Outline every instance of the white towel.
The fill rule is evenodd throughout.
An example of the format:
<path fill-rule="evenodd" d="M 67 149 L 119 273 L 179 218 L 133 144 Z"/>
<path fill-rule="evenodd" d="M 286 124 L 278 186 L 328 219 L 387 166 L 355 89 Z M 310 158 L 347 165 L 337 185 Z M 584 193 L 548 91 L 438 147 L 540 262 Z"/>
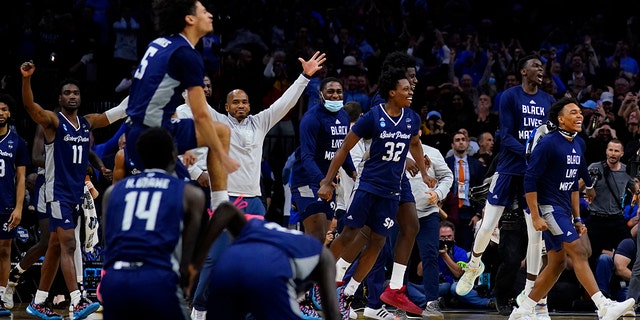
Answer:
<path fill-rule="evenodd" d="M 84 251 L 88 253 L 93 252 L 94 248 L 99 242 L 98 235 L 98 225 L 99 227 L 98 219 L 95 208 L 95 204 L 88 185 L 90 181 L 86 184 L 84 189 L 85 195 L 83 205 L 83 209 L 85 217 L 85 232 Z"/>

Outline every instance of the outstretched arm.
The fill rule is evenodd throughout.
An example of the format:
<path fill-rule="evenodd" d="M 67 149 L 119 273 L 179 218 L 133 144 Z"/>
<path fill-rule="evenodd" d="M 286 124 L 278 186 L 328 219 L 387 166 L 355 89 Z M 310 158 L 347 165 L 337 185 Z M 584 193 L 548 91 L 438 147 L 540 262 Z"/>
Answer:
<path fill-rule="evenodd" d="M 85 117 L 89 123 L 92 129 L 104 127 L 114 122 L 126 117 L 126 109 L 128 105 L 129 97 L 128 96 L 116 106 L 108 110 L 103 113 L 97 113 L 85 115 Z"/>
<path fill-rule="evenodd" d="M 45 130 L 45 132 L 58 127 L 59 122 L 58 118 L 54 112 L 43 109 L 40 105 L 35 102 L 31 86 L 31 77 L 35 70 L 35 65 L 31 61 L 25 62 L 21 65 L 20 69 L 22 76 L 22 95 L 23 103 L 27 112 L 34 121 L 42 126 Z"/>

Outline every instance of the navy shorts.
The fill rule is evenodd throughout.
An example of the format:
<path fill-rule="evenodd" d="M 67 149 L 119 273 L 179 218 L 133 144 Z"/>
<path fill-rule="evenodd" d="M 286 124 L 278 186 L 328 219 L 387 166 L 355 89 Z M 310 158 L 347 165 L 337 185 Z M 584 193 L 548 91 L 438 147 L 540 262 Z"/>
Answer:
<path fill-rule="evenodd" d="M 392 199 L 386 198 L 364 191 L 357 189 L 349 209 L 343 219 L 344 225 L 355 228 L 360 228 L 366 225 L 370 227 L 372 231 L 384 236 L 388 236 L 392 229 L 396 224 L 396 218 L 399 206 L 399 199 Z"/>
<path fill-rule="evenodd" d="M 546 251 L 554 250 L 555 251 L 560 251 L 563 247 L 563 243 L 570 243 L 579 239 L 580 237 L 573 222 L 572 214 L 561 207 L 548 205 L 539 205 L 539 214 L 546 220 L 548 229 L 542 232 L 542 235 L 545 242 Z"/>
<path fill-rule="evenodd" d="M 10 213 L 6 214 L 1 214 L 0 217 L 0 239 L 4 240 L 8 240 L 16 238 L 15 237 L 17 228 L 15 228 L 9 229 L 9 225 L 8 220 L 10 216 Z"/>
<path fill-rule="evenodd" d="M 292 203 L 295 203 L 300 221 L 305 221 L 303 220 L 310 216 L 319 213 L 325 213 L 328 220 L 332 220 L 335 214 L 336 203 L 335 192 L 334 192 L 330 201 L 325 201 L 318 196 L 319 186 L 306 185 L 295 188 L 291 188 Z"/>
<path fill-rule="evenodd" d="M 197 147 L 197 143 L 195 125 L 193 119 L 171 119 L 171 124 L 167 129 L 174 139 L 177 148 L 178 154 L 182 154 L 187 151 Z M 131 124 L 126 131 L 126 139 L 125 152 L 136 169 L 141 171 L 144 169 L 140 158 L 137 152 L 135 143 L 140 135 L 149 127 L 142 125 Z M 181 163 L 181 161 L 177 161 L 178 167 Z"/>
<path fill-rule="evenodd" d="M 118 270 L 107 268 L 102 277 L 99 290 L 104 308 L 103 319 L 108 320 L 131 319 L 133 315 L 143 315 L 145 319 L 158 319 L 175 320 L 190 319 L 188 307 L 184 299 L 184 295 L 178 284 L 180 279 L 177 274 L 170 270 L 159 269 L 144 265 L 136 269 Z"/>
<path fill-rule="evenodd" d="M 64 230 L 75 229 L 77 220 L 80 214 L 80 205 L 56 201 L 52 201 L 47 203 L 47 214 L 50 218 L 49 225 L 49 230 L 54 233 L 59 226 Z"/>
<path fill-rule="evenodd" d="M 521 203 L 525 204 L 523 186 L 524 181 L 523 176 L 503 174 L 496 172 L 492 178 L 487 197 L 487 202 L 493 205 L 507 207 L 511 205 L 514 199 L 518 199 Z"/>
<path fill-rule="evenodd" d="M 407 174 L 403 174 L 401 181 L 400 199 L 400 203 L 415 202 L 415 200 L 411 187 L 409 180 L 406 175 Z"/>

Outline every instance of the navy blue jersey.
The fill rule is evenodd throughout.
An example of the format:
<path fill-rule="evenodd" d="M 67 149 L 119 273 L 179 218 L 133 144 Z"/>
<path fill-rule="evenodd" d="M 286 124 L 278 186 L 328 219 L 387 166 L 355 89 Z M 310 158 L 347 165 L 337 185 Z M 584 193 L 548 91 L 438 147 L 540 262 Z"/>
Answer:
<path fill-rule="evenodd" d="M 524 178 L 524 185 L 525 193 L 532 192 L 537 192 L 538 200 L 539 204 L 556 206 L 564 208 L 568 213 L 572 212 L 571 205 L 571 193 L 578 190 L 579 171 L 581 164 L 584 160 L 583 155 L 585 148 L 585 141 L 577 135 L 572 141 L 567 140 L 559 131 L 555 131 L 546 135 L 538 144 L 531 154 Z"/>
<path fill-rule="evenodd" d="M 531 133 L 535 128 L 545 123 L 549 109 L 555 100 L 552 96 L 542 90 L 538 90 L 537 93 L 532 95 L 525 92 L 520 85 L 505 90 L 501 97 L 500 104 L 500 147 L 496 171 L 502 174 L 508 174 L 523 175 L 526 169 L 525 152 L 525 144 Z"/>
<path fill-rule="evenodd" d="M 147 265 L 179 272 L 179 262 L 181 258 L 181 242 L 183 226 L 183 195 L 186 182 L 171 175 L 162 170 L 152 169 L 126 178 L 115 184 L 112 190 L 107 208 L 104 228 L 105 242 L 105 269 L 117 261 L 140 262 Z"/>
<path fill-rule="evenodd" d="M 363 109 L 363 113 L 365 113 L 371 109 L 372 108 L 380 104 L 384 104 L 386 102 L 380 95 L 379 91 L 375 91 L 377 92 L 371 97 L 369 105 L 365 108 L 364 106 Z M 366 112 L 365 110 L 366 108 Z"/>
<path fill-rule="evenodd" d="M 16 202 L 16 167 L 25 166 L 29 164 L 29 158 L 26 144 L 23 139 L 12 130 L 8 130 L 8 133 L 0 138 L 0 195 L 0 214 L 9 214 L 14 210 Z"/>
<path fill-rule="evenodd" d="M 318 185 L 325 175 L 336 152 L 340 147 L 349 130 L 350 123 L 347 112 L 343 109 L 336 112 L 329 112 L 326 108 L 319 106 L 308 110 L 304 115 L 300 124 L 300 147 L 296 149 L 292 173 L 291 187 L 296 187 L 306 185 Z M 355 169 L 349 154 L 343 165 L 346 172 L 350 173 L 356 170 Z"/>
<path fill-rule="evenodd" d="M 323 246 L 318 240 L 297 230 L 293 230 L 282 227 L 276 223 L 257 219 L 251 219 L 245 226 L 228 250 L 232 250 L 236 247 L 250 249 L 252 244 L 258 243 L 267 244 L 277 248 L 285 253 L 289 258 L 293 271 L 294 278 L 293 279 L 298 285 L 305 281 L 316 267 L 319 261 Z M 260 272 L 267 273 L 271 273 L 268 265 L 263 265 Z M 237 264 L 252 263 L 249 261 L 236 261 Z"/>
<path fill-rule="evenodd" d="M 90 126 L 87 120 L 83 117 L 76 116 L 79 127 L 76 128 L 60 111 L 57 115 L 59 119 L 59 125 L 56 132 L 54 141 L 50 142 L 45 142 L 45 176 L 46 180 L 45 193 L 45 202 L 57 201 L 74 204 L 80 204 L 83 202 L 85 178 L 89 162 L 88 158 L 90 145 Z"/>
<path fill-rule="evenodd" d="M 359 137 L 371 140 L 368 157 L 363 158 L 363 168 L 356 188 L 390 199 L 398 199 L 400 192 L 400 184 L 405 168 L 405 162 L 412 138 L 418 134 L 421 121 L 418 114 L 408 108 L 403 108 L 400 117 L 393 118 L 388 115 L 381 104 L 373 108 L 359 119 L 350 129 Z"/>
<path fill-rule="evenodd" d="M 197 86 L 204 86 L 204 64 L 200 53 L 194 49 L 185 37 L 181 35 L 157 38 L 150 43 L 139 65 L 134 74 L 132 85 L 130 91 L 129 103 L 126 112 L 134 124 L 143 124 L 149 127 L 168 127 L 172 116 L 178 106 L 184 103 L 183 93 L 186 88 Z"/>

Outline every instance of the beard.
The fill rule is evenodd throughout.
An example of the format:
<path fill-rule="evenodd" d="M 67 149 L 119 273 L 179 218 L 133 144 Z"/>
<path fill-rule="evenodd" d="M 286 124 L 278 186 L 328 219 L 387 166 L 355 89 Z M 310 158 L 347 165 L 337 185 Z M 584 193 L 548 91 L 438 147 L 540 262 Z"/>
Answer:
<path fill-rule="evenodd" d="M 0 128 L 3 128 L 7 126 L 8 124 L 8 119 L 7 121 L 1 122 L 0 123 Z"/>

